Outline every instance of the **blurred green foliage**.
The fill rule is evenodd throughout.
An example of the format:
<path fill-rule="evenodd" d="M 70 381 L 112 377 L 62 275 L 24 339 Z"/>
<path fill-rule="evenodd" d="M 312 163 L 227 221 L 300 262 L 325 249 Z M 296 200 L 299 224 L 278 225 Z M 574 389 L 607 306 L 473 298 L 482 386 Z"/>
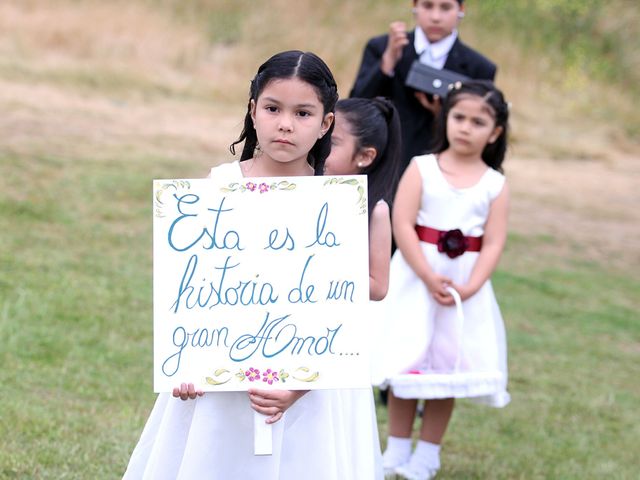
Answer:
<path fill-rule="evenodd" d="M 616 81 L 637 95 L 640 91 L 640 43 L 639 39 L 640 9 L 638 2 L 626 0 L 482 0 L 469 2 L 475 21 L 485 29 L 493 31 L 505 31 L 524 48 L 523 54 L 535 54 L 543 51 L 553 59 L 556 67 L 563 67 L 570 76 L 580 74 L 601 81 Z"/>

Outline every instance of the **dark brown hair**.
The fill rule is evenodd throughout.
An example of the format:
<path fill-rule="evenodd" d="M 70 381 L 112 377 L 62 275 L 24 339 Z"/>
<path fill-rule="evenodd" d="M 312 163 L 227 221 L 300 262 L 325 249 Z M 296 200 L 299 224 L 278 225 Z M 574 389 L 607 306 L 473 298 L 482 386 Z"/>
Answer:
<path fill-rule="evenodd" d="M 240 161 L 252 158 L 257 144 L 257 134 L 251 118 L 251 100 L 256 101 L 264 89 L 272 80 L 297 78 L 311 85 L 316 91 L 323 106 L 323 115 L 334 111 L 338 98 L 337 87 L 334 77 L 325 62 L 313 53 L 294 50 L 279 53 L 273 56 L 260 66 L 250 86 L 248 107 L 243 129 L 238 139 L 230 145 L 230 152 L 235 155 L 235 146 L 244 141 Z M 314 170 L 316 175 L 322 175 L 325 161 L 331 150 L 331 136 L 334 126 L 333 122 L 325 135 L 317 140 L 307 156 L 307 161 Z"/>

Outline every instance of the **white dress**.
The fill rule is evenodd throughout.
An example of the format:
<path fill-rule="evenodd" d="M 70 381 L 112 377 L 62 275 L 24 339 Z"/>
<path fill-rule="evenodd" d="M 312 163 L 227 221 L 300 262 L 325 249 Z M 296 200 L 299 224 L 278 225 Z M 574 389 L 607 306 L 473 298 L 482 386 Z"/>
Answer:
<path fill-rule="evenodd" d="M 253 429 L 254 415 L 246 392 L 227 392 L 207 393 L 193 400 L 184 401 L 172 397 L 170 393 L 159 394 L 123 478 L 129 480 L 167 480 L 186 479 L 237 480 L 356 480 L 383 479 L 383 473 L 372 389 L 312 390 L 298 400 L 273 427 L 273 455 L 256 457 L 253 453 Z M 211 176 L 235 181 L 242 177 L 238 161 L 213 168 Z"/>
<path fill-rule="evenodd" d="M 432 297 L 423 282 L 418 278 L 398 249 L 392 258 L 390 274 L 390 288 L 380 313 L 379 338 L 374 355 L 373 378 L 375 384 L 392 387 L 396 397 L 425 399 L 448 398 L 469 398 L 497 407 L 502 407 L 509 403 L 510 397 L 506 390 L 507 379 L 506 340 L 503 322 L 490 280 L 486 281 L 479 291 L 461 304 L 461 308 L 440 306 Z M 442 173 L 434 155 L 425 155 L 413 158 L 419 169 L 422 179 L 422 196 L 416 224 L 446 231 L 459 228 L 465 236 L 482 237 L 492 202 L 502 190 L 505 180 L 503 175 L 490 168 L 473 187 L 458 189 L 450 185 Z M 449 277 L 457 284 L 466 284 L 480 252 L 467 252 L 453 259 L 439 252 L 435 244 L 420 242 L 423 253 L 434 271 Z"/>

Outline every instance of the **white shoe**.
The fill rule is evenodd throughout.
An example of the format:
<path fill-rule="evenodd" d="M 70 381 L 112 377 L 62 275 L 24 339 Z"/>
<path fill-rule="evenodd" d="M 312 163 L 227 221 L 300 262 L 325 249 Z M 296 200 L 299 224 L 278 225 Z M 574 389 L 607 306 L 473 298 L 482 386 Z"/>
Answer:
<path fill-rule="evenodd" d="M 393 480 L 397 478 L 398 473 L 397 469 L 400 465 L 390 465 L 383 462 L 384 476 L 385 480 Z"/>
<path fill-rule="evenodd" d="M 436 468 L 432 469 L 427 469 L 418 471 L 412 468 L 410 462 L 395 468 L 395 473 L 402 476 L 407 480 L 431 480 L 435 478 L 439 469 Z"/>
<path fill-rule="evenodd" d="M 394 458 L 388 455 L 384 456 L 387 452 L 382 456 L 382 467 L 383 465 L 385 479 L 394 479 L 398 473 L 396 468 L 407 463 L 410 457 L 410 453 L 404 458 Z"/>

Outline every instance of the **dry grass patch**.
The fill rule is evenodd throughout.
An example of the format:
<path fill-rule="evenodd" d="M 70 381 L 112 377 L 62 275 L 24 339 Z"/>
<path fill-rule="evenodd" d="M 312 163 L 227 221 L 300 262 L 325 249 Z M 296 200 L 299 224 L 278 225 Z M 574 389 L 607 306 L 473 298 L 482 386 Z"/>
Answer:
<path fill-rule="evenodd" d="M 0 4 L 0 47 L 4 53 L 28 60 L 53 59 L 84 62 L 93 61 L 99 64 L 125 64 L 142 68 L 165 68 L 169 66 L 181 67 L 196 63 L 208 52 L 208 42 L 199 31 L 174 21 L 163 10 L 150 8 L 141 2 L 117 1 L 80 1 L 58 0 L 54 2 L 33 0 L 16 1 L 9 0 Z"/>
<path fill-rule="evenodd" d="M 509 159 L 505 166 L 512 189 L 512 203 L 511 226 L 513 231 L 521 235 L 548 238 L 548 242 L 537 245 L 542 255 L 545 251 L 569 259 L 581 258 L 608 265 L 622 271 L 628 270 L 630 265 L 640 265 L 640 212 L 637 207 L 640 203 L 640 192 L 637 187 L 640 176 L 640 166 L 634 158 L 621 156 L 615 160 L 604 162 L 577 160 L 556 161 L 537 158 Z"/>

